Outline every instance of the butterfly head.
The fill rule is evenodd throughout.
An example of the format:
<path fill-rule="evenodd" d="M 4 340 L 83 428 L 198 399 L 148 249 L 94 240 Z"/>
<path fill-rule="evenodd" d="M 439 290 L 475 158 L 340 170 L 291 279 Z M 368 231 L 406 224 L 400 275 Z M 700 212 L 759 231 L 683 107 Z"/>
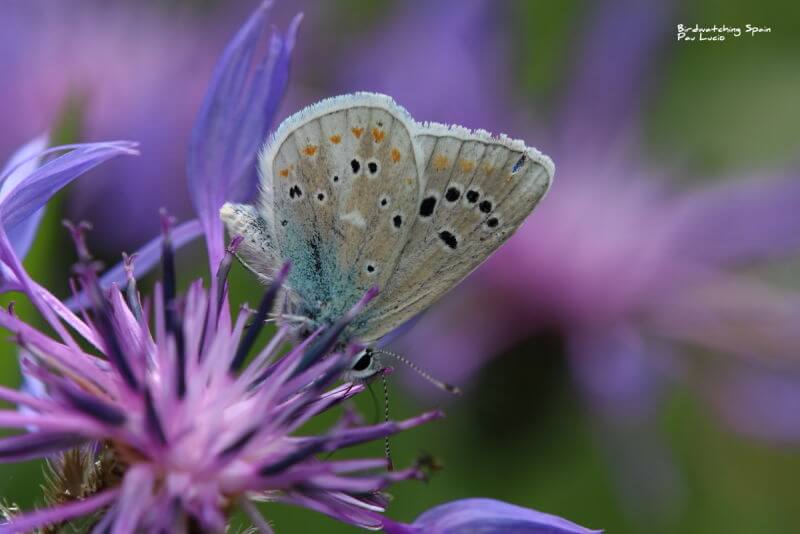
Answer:
<path fill-rule="evenodd" d="M 345 374 L 345 380 L 356 382 L 364 382 L 368 381 L 380 373 L 384 367 L 374 349 L 367 347 L 356 354 L 353 358 L 350 368 Z"/>
<path fill-rule="evenodd" d="M 448 384 L 437 379 L 406 358 L 396 353 L 385 350 L 368 347 L 357 353 L 353 358 L 350 369 L 345 373 L 343 378 L 348 381 L 361 382 L 366 382 L 378 375 L 386 368 L 382 360 L 382 356 L 388 356 L 393 358 L 410 368 L 424 379 L 440 389 L 449 393 L 460 395 L 461 391 L 458 387 Z"/>

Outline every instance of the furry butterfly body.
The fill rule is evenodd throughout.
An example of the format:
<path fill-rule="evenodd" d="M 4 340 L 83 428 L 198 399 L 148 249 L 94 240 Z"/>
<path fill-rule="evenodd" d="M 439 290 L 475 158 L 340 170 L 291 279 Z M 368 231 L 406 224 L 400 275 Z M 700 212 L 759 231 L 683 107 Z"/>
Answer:
<path fill-rule="evenodd" d="M 254 272 L 267 281 L 286 260 L 293 262 L 283 314 L 301 317 L 312 327 L 332 323 L 354 305 L 370 287 L 379 286 L 381 292 L 349 327 L 348 335 L 369 345 L 426 308 L 470 273 L 513 233 L 547 192 L 555 169 L 551 160 L 536 150 L 506 136 L 492 137 L 488 132 L 432 123 L 418 123 L 388 96 L 370 93 L 357 93 L 328 99 L 304 109 L 283 122 L 259 156 L 260 190 L 257 205 L 227 204 L 220 211 L 230 233 L 244 236 L 239 254 Z"/>

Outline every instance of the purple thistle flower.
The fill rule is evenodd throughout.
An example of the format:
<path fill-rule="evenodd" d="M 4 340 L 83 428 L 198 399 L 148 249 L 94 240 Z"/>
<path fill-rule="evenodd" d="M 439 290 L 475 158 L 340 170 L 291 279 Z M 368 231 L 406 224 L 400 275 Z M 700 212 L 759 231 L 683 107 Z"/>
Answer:
<path fill-rule="evenodd" d="M 28 408 L 27 412 L 0 410 L 1 427 L 27 429 L 24 433 L 0 439 L 0 460 L 10 462 L 42 457 L 86 443 L 102 443 L 125 469 L 119 483 L 81 501 L 10 518 L 5 527 L 18 532 L 66 521 L 102 509 L 101 525 L 121 532 L 170 530 L 190 522 L 209 532 L 225 529 L 228 507 L 238 506 L 266 531 L 266 524 L 250 501 L 284 502 L 307 507 L 361 527 L 378 528 L 386 505 L 379 492 L 396 481 L 423 477 L 418 467 L 389 472 L 386 459 L 320 460 L 315 455 L 383 438 L 442 416 L 436 410 L 403 421 L 361 426 L 345 420 L 321 436 L 296 435 L 303 423 L 362 392 L 364 384 L 332 385 L 355 356 L 352 350 L 329 353 L 337 340 L 318 331 L 278 360 L 278 350 L 290 332 L 281 326 L 266 347 L 244 363 L 264 320 L 258 320 L 244 333 L 251 314 L 242 310 L 231 323 L 216 303 L 228 304 L 223 288 L 218 296 L 205 290 L 198 280 L 181 298 L 176 295 L 170 238 L 164 239 L 163 258 L 165 277 L 150 301 L 140 302 L 132 269 L 125 294 L 116 285 L 107 293 L 100 288 L 83 237 L 83 226 L 71 227 L 81 260 L 77 270 L 83 288 L 91 298 L 91 312 L 80 319 L 27 276 L 6 236 L 0 233 L 0 256 L 60 338 L 52 338 L 7 311 L 0 311 L 0 325 L 14 334 L 29 357 L 24 361 L 25 371 L 45 385 L 48 394 L 40 397 L 0 387 L 0 399 Z M 260 309 L 270 310 L 288 270 L 285 266 L 267 293 Z M 345 318 L 350 319 L 368 302 L 369 294 Z M 68 325 L 91 350 L 82 347 L 63 325 Z M 318 355 L 302 368 L 310 353 Z"/>
<path fill-rule="evenodd" d="M 217 292 L 208 292 L 197 280 L 181 298 L 177 295 L 169 217 L 165 216 L 162 258 L 164 278 L 151 299 L 141 301 L 130 258 L 126 258 L 127 285 L 123 293 L 115 284 L 108 292 L 101 288 L 83 235 L 87 225 L 69 225 L 80 259 L 76 272 L 92 308 L 81 318 L 27 275 L 4 230 L 0 230 L 0 259 L 58 336 L 53 338 L 6 310 L 0 310 L 0 326 L 13 333 L 25 354 L 24 372 L 44 387 L 37 394 L 0 387 L 0 398 L 24 410 L 0 410 L 0 428 L 25 430 L 21 433 L 0 439 L 0 462 L 16 462 L 40 458 L 90 445 L 98 456 L 118 467 L 117 474 L 87 494 L 63 494 L 59 503 L 27 514 L 10 514 L 0 526 L 0 532 L 20 532 L 67 523 L 90 515 L 97 531 L 223 531 L 231 509 L 239 507 L 261 532 L 273 532 L 253 502 L 280 502 L 301 506 L 357 526 L 394 532 L 464 532 L 478 528 L 486 532 L 546 532 L 584 534 L 590 531 L 559 518 L 490 500 L 456 502 L 431 510 L 409 526 L 382 517 L 388 502 L 382 491 L 397 481 L 424 478 L 419 465 L 395 471 L 385 458 L 322 460 L 317 455 L 384 438 L 442 416 L 437 410 L 404 420 L 364 426 L 347 417 L 320 436 L 297 435 L 305 422 L 363 392 L 364 383 L 333 385 L 350 366 L 359 346 L 333 352 L 340 332 L 377 293 L 372 290 L 333 327 L 315 332 L 281 358 L 277 352 L 289 335 L 289 327 L 281 326 L 266 346 L 247 361 L 269 310 L 273 308 L 290 266 L 282 268 L 267 291 L 254 318 L 244 308 L 232 321 L 226 312 L 226 276 L 240 239 L 234 239 L 218 269 Z"/>

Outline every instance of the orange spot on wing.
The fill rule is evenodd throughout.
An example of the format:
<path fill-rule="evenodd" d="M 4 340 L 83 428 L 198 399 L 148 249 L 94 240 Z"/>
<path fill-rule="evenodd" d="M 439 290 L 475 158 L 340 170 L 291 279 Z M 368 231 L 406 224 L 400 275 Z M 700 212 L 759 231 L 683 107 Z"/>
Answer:
<path fill-rule="evenodd" d="M 470 172 L 475 169 L 475 165 L 473 161 L 461 159 L 459 163 L 460 169 L 464 172 Z"/>
<path fill-rule="evenodd" d="M 318 147 L 313 145 L 309 145 L 305 147 L 304 152 L 305 154 L 309 156 L 313 156 L 316 152 Z"/>
<path fill-rule="evenodd" d="M 335 135 L 333 135 L 329 138 L 332 143 L 335 144 L 339 144 L 341 141 L 341 136 L 337 134 Z"/>
<path fill-rule="evenodd" d="M 376 143 L 380 143 L 384 138 L 385 136 L 385 132 L 377 128 L 373 128 L 372 130 L 372 134 L 373 138 Z"/>
<path fill-rule="evenodd" d="M 488 164 L 484 164 L 481 168 L 483 172 L 487 175 L 491 174 L 494 170 L 494 166 Z"/>
<path fill-rule="evenodd" d="M 394 163 L 396 163 L 400 161 L 401 155 L 400 151 L 396 148 L 391 149 L 391 158 Z"/>
<path fill-rule="evenodd" d="M 441 154 L 437 154 L 433 160 L 433 165 L 434 169 L 438 170 L 442 170 L 446 168 L 449 164 L 449 160 L 446 155 Z"/>
<path fill-rule="evenodd" d="M 288 168 L 284 168 L 279 171 L 279 174 L 283 177 L 288 177 L 289 171 L 289 169 Z"/>
<path fill-rule="evenodd" d="M 363 132 L 363 128 L 352 128 L 351 130 L 353 134 L 356 138 L 360 138 Z"/>

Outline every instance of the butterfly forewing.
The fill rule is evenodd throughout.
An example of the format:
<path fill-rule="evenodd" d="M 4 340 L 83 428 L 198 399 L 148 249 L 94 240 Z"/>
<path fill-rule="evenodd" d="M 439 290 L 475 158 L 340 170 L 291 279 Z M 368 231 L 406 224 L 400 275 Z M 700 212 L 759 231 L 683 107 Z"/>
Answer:
<path fill-rule="evenodd" d="M 471 133 L 459 128 L 452 129 L 439 125 L 421 125 L 414 139 L 419 149 L 422 169 L 421 192 L 410 234 L 404 246 L 394 272 L 369 311 L 357 335 L 366 342 L 377 339 L 423 310 L 470 273 L 517 229 L 548 189 L 552 175 L 552 163 L 536 151 L 507 138 L 495 139 L 483 132 Z"/>
<path fill-rule="evenodd" d="M 418 201 L 418 169 L 407 118 L 402 110 L 388 99 L 374 95 L 357 94 L 325 101 L 286 121 L 261 159 L 262 180 L 268 182 L 265 188 L 272 190 L 271 206 L 262 206 L 262 210 L 273 210 L 276 244 L 283 257 L 294 264 L 288 282 L 294 294 L 298 309 L 292 310 L 320 322 L 330 322 L 346 311 L 372 286 L 386 287 L 409 232 L 414 209 Z"/>

